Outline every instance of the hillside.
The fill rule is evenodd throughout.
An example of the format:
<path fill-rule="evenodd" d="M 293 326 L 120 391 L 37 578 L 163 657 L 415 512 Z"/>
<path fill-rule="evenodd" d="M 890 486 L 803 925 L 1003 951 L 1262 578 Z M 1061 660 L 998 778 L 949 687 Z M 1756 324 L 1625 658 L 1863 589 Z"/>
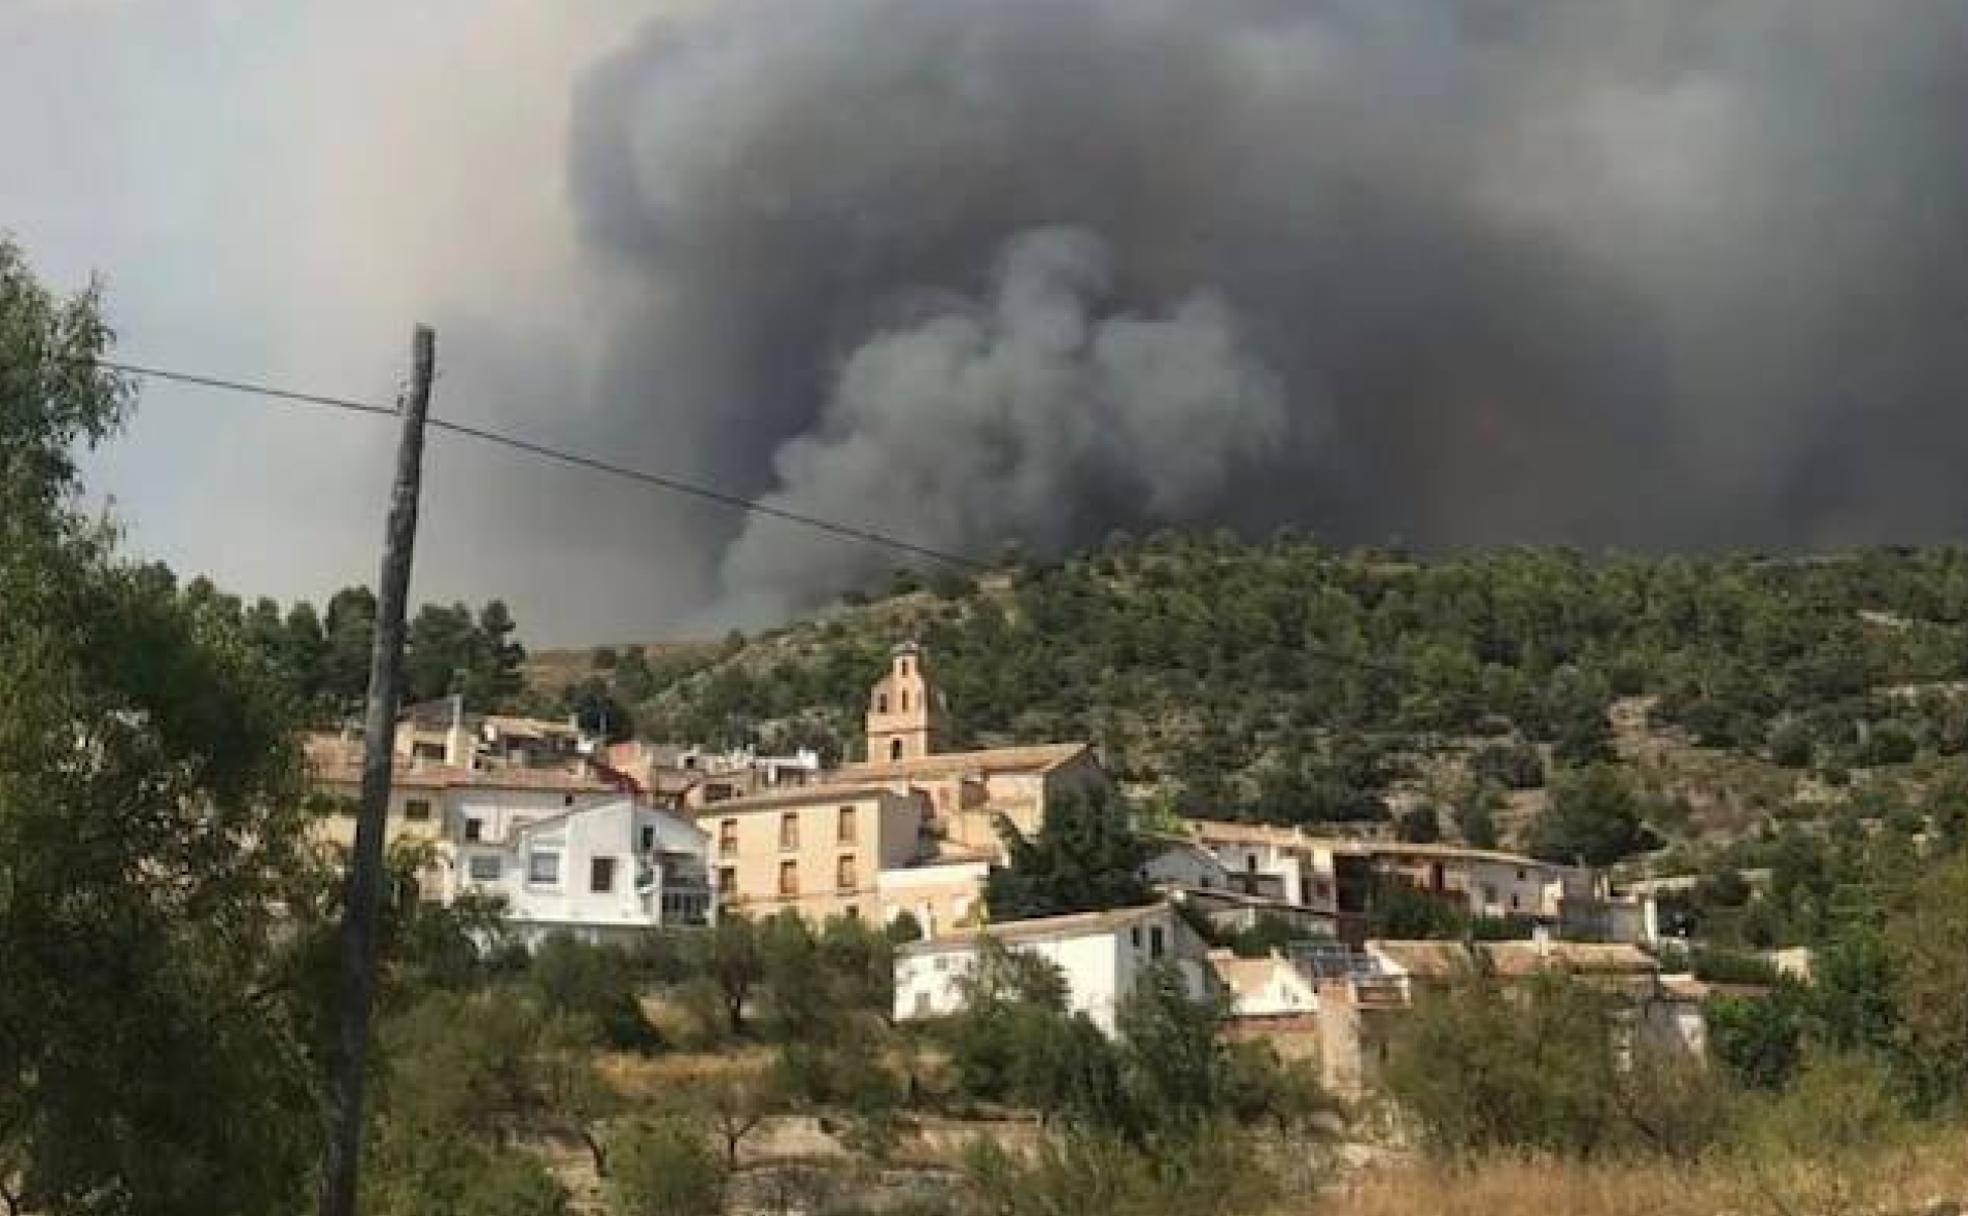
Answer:
<path fill-rule="evenodd" d="M 1401 830 L 1521 837 L 1548 801 L 1544 788 L 1605 764 L 1630 784 L 1655 843 L 1734 841 L 1779 820 L 1822 820 L 1842 806 L 1876 819 L 1899 807 L 1920 814 L 1938 773 L 1968 745 L 1968 705 L 1959 682 L 1968 672 L 1968 555 L 1956 549 L 1872 550 L 1794 561 L 1747 556 L 1586 558 L 1570 551 L 1519 549 L 1430 561 L 1334 550 L 1291 537 L 1251 546 L 1216 537 L 1165 535 L 929 589 L 902 578 L 895 594 L 673 662 L 629 701 L 644 734 L 853 754 L 865 690 L 895 640 L 924 641 L 953 708 L 960 745 L 1092 738 L 1121 782 L 1148 804 L 1190 813 L 1367 828 L 1417 806 L 1440 812 Z"/>

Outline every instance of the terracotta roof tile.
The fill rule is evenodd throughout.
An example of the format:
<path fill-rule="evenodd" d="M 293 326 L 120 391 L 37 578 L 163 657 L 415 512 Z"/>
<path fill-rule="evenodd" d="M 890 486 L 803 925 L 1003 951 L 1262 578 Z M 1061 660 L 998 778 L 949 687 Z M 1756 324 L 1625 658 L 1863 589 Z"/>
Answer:
<path fill-rule="evenodd" d="M 898 762 L 874 761 L 851 764 L 821 775 L 821 781 L 864 782 L 869 780 L 956 775 L 971 772 L 994 773 L 1024 771 L 1049 772 L 1091 751 L 1091 745 L 1086 743 L 1057 743 L 934 754 Z"/>
<path fill-rule="evenodd" d="M 838 785 L 821 783 L 712 802 L 695 809 L 698 818 L 714 818 L 725 814 L 817 804 L 834 804 L 844 799 L 853 800 L 881 796 L 895 796 L 893 791 L 886 786 L 870 784 L 858 785 Z"/>

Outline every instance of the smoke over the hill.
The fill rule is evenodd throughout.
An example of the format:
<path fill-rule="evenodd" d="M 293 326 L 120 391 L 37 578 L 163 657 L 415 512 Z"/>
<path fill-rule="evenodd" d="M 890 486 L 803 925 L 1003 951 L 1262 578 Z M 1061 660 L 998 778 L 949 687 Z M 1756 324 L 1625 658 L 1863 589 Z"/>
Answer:
<path fill-rule="evenodd" d="M 1944 536 L 1967 516 L 1968 285 L 1968 9 L 1956 0 L 978 0 L 722 0 L 658 21 L 591 73 L 576 96 L 570 186 L 587 243 L 620 301 L 601 386 L 622 431 L 656 429 L 698 472 L 777 504 L 976 553 L 1013 538 L 1053 547 L 1159 522 L 1300 523 L 1330 537 L 1416 541 L 1783 545 Z M 712 533 L 728 604 L 764 616 L 835 592 L 896 560 L 765 521 Z"/>

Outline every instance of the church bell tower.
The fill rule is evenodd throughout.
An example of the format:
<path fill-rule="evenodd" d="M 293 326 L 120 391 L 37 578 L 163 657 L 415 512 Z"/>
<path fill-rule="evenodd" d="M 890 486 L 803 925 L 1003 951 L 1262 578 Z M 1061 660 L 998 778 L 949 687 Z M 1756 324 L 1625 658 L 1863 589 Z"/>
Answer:
<path fill-rule="evenodd" d="M 894 648 L 889 673 L 873 685 L 866 721 L 868 761 L 873 764 L 894 763 L 933 755 L 940 745 L 944 727 L 943 697 L 924 670 L 924 652 L 918 644 L 909 641 Z"/>

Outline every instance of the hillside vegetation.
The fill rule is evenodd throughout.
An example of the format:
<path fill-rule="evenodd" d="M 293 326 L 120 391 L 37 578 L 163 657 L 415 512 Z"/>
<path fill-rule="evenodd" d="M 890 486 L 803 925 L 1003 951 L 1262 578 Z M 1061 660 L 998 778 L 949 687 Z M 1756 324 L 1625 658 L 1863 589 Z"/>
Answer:
<path fill-rule="evenodd" d="M 1661 757 L 1660 740 L 1692 745 L 1765 769 L 1843 787 L 1853 772 L 1958 752 L 1968 743 L 1968 707 L 1957 684 L 1968 665 L 1968 555 L 1957 549 L 1873 550 L 1820 559 L 1586 557 L 1560 550 L 1514 550 L 1429 562 L 1331 549 L 1288 536 L 1255 546 L 1207 536 L 1166 535 L 930 589 L 903 578 L 898 593 L 751 640 L 734 639 L 641 700 L 636 713 L 644 733 L 725 743 L 816 744 L 834 756 L 853 753 L 866 688 L 894 640 L 920 638 L 951 701 L 960 744 L 1092 738 L 1118 777 L 1185 810 L 1280 821 L 1376 819 L 1389 789 L 1426 776 L 1430 758 L 1456 754 L 1499 787 L 1538 787 L 1545 769 L 1613 761 L 1634 769 Z"/>

